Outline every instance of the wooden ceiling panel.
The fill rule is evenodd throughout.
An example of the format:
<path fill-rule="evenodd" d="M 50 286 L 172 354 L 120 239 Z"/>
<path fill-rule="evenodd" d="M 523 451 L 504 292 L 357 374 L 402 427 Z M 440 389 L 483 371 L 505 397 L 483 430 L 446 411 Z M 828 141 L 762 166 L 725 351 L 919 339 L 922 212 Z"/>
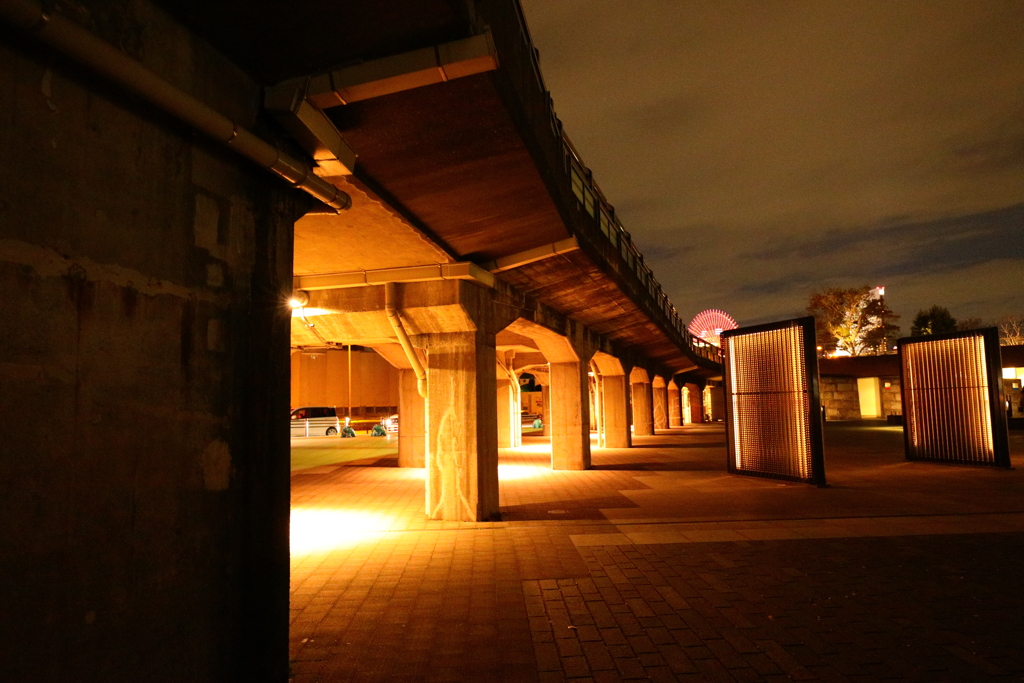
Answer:
<path fill-rule="evenodd" d="M 466 260 L 488 261 L 568 237 L 567 231 L 533 161 L 492 82 L 492 74 L 481 74 L 333 108 L 327 111 L 358 156 L 357 174 L 382 187 L 388 195 Z"/>

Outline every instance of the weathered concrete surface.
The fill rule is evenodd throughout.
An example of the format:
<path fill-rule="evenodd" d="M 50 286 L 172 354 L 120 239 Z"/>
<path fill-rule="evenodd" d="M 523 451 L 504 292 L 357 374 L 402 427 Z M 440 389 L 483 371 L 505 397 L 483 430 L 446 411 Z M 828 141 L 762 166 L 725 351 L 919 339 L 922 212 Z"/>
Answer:
<path fill-rule="evenodd" d="M 651 384 L 647 382 L 632 382 L 631 388 L 633 433 L 637 436 L 646 436 L 654 434 L 653 395 Z"/>
<path fill-rule="evenodd" d="M 552 455 L 551 466 L 557 470 L 582 470 L 589 469 L 591 461 L 590 436 L 590 416 L 589 383 L 586 371 L 587 365 L 579 362 L 550 363 L 550 403 L 549 407 Z"/>
<path fill-rule="evenodd" d="M 669 381 L 667 389 L 668 393 L 668 427 L 678 427 L 683 425 L 683 411 L 681 391 L 674 381 Z"/>
<path fill-rule="evenodd" d="M 604 430 L 604 447 L 611 448 L 628 448 L 631 444 L 631 438 L 629 414 L 629 398 L 627 381 L 625 375 L 606 375 L 601 378 L 602 425 Z"/>
<path fill-rule="evenodd" d="M 703 393 L 701 387 L 695 384 L 687 383 L 680 389 L 687 395 L 687 404 L 690 410 L 690 417 L 691 423 L 701 423 L 704 421 L 703 400 Z"/>
<path fill-rule="evenodd" d="M 283 681 L 287 679 L 288 557 L 288 313 L 279 303 L 290 288 L 292 227 L 300 198 L 271 175 L 202 140 L 154 110 L 21 37 L 0 34 L 0 318 L 0 573 L 0 679 L 7 681 Z M 245 126 L 258 128 L 259 86 L 145 0 L 111 4 L 86 0 L 71 18 L 88 17 L 89 25 L 128 54 Z"/>
<path fill-rule="evenodd" d="M 425 468 L 427 443 L 426 430 L 426 401 L 419 393 L 416 373 L 410 369 L 398 370 L 399 376 L 399 423 L 398 446 L 398 463 L 400 467 Z"/>
<path fill-rule="evenodd" d="M 667 386 L 662 378 L 656 377 L 652 388 L 653 392 L 653 420 L 655 429 L 667 429 L 669 426 L 669 416 L 668 412 L 669 402 L 669 395 Z"/>
<path fill-rule="evenodd" d="M 336 215 L 306 215 L 295 224 L 295 258 L 294 271 L 296 275 L 353 271 L 364 269 L 376 269 L 452 262 L 454 259 L 430 240 L 354 177 L 331 178 L 331 182 L 350 195 L 352 202 L 351 209 Z"/>
<path fill-rule="evenodd" d="M 517 446 L 514 430 L 520 414 L 519 405 L 514 394 L 514 387 L 510 379 L 505 378 L 496 378 L 496 395 L 497 400 L 496 407 L 498 448 L 506 448 Z"/>
<path fill-rule="evenodd" d="M 429 441 L 427 457 L 426 507 L 428 518 L 455 521 L 478 521 L 496 518 L 498 511 L 498 448 L 494 337 L 479 331 L 428 335 L 428 370 L 427 429 Z"/>

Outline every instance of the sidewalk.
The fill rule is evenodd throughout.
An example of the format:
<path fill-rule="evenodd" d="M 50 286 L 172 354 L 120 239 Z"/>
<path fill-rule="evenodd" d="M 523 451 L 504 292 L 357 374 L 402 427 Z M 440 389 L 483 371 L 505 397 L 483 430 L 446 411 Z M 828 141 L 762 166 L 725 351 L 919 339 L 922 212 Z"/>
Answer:
<path fill-rule="evenodd" d="M 1024 546 L 1024 472 L 903 462 L 901 431 L 868 423 L 829 423 L 826 427 L 826 489 L 725 474 L 724 432 L 720 426 L 691 426 L 637 439 L 633 450 L 594 449 L 593 471 L 550 472 L 547 447 L 539 438 L 527 438 L 523 448 L 503 452 L 500 469 L 503 522 L 490 523 L 431 522 L 423 518 L 423 470 L 400 470 L 391 456 L 293 472 L 292 669 L 296 683 L 319 681 L 919 680 L 932 681 L 1021 680 L 1024 675 L 1024 604 L 1020 560 Z M 1014 465 L 1024 465 L 1022 434 L 1010 433 Z"/>

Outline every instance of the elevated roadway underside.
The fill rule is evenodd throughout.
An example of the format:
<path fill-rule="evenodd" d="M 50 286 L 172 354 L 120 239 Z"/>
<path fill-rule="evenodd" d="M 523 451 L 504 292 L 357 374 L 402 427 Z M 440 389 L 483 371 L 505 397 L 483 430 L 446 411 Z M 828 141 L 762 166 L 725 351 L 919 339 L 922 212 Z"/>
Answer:
<path fill-rule="evenodd" d="M 342 104 L 316 100 L 358 156 L 354 175 L 330 179 L 353 197 L 353 207 L 339 216 L 308 215 L 296 224 L 295 274 L 306 275 L 468 261 L 485 265 L 571 238 L 577 238 L 579 249 L 500 269 L 496 277 L 673 373 L 697 371 L 717 375 L 717 364 L 699 356 L 659 312 L 667 307 L 647 299 L 648 284 L 618 261 L 621 251 L 602 234 L 593 211 L 588 215 L 575 203 L 562 153 L 562 134 L 523 97 L 548 102 L 517 7 L 511 0 L 319 4 L 292 5 L 282 2 L 225 2 L 212 6 L 191 0 L 167 7 L 210 38 L 214 44 L 268 85 L 378 58 L 431 48 L 492 31 L 496 69 Z"/>

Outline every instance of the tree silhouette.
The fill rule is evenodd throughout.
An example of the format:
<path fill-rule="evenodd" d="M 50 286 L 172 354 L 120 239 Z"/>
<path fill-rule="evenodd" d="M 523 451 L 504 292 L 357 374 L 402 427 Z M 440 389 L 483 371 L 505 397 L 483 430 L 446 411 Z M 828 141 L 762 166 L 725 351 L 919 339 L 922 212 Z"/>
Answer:
<path fill-rule="evenodd" d="M 948 309 L 934 304 L 929 310 L 919 310 L 911 326 L 911 336 L 930 336 L 951 333 L 957 331 L 957 322 Z"/>
<path fill-rule="evenodd" d="M 893 322 L 900 317 L 887 307 L 883 298 L 867 285 L 859 288 L 830 288 L 811 296 L 807 310 L 815 319 L 818 344 L 825 350 L 855 356 L 884 352 L 886 348 L 886 340 L 897 335 L 900 327 Z"/>

